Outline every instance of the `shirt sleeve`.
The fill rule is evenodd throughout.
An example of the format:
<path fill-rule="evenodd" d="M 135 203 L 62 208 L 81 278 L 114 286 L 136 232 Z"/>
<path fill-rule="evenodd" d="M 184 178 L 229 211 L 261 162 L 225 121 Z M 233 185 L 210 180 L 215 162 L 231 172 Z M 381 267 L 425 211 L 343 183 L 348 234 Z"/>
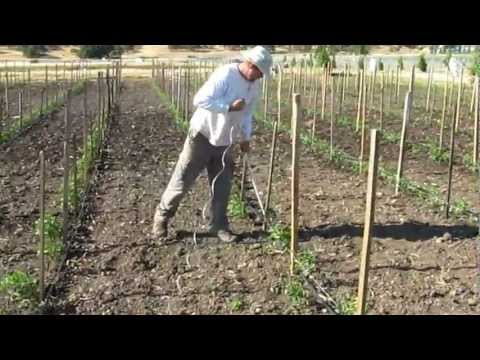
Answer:
<path fill-rule="evenodd" d="M 220 71 L 214 73 L 200 89 L 195 96 L 193 102 L 194 106 L 198 107 L 217 113 L 228 113 L 230 104 L 226 103 L 225 97 L 228 87 L 227 74 Z"/>
<path fill-rule="evenodd" d="M 258 103 L 259 97 L 259 91 L 257 87 L 254 99 L 250 104 L 248 104 L 245 110 L 245 113 L 242 119 L 242 133 L 241 140 L 244 141 L 250 141 L 252 136 L 253 120 L 253 114 L 256 107 Z"/>

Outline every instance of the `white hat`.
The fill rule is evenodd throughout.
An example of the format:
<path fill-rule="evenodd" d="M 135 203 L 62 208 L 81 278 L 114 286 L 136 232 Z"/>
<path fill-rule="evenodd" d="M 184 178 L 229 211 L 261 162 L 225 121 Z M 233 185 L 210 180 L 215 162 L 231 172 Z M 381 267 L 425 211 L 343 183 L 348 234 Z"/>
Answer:
<path fill-rule="evenodd" d="M 245 60 L 249 61 L 256 65 L 263 74 L 267 79 L 270 75 L 270 70 L 273 64 L 272 58 L 268 50 L 261 46 L 257 46 L 253 48 L 242 52 L 241 53 Z"/>

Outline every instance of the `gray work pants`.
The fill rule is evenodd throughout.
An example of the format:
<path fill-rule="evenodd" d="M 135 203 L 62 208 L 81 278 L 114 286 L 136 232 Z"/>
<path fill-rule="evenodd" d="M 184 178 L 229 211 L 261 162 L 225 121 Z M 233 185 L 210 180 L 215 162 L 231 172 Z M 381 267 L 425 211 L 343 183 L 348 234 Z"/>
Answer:
<path fill-rule="evenodd" d="M 212 181 L 222 169 L 222 157 L 227 147 L 223 146 L 214 146 L 210 144 L 207 138 L 200 133 L 190 129 L 182 151 L 176 164 L 175 168 L 168 185 L 156 210 L 159 215 L 169 218 L 174 216 L 182 199 L 191 187 L 198 176 L 205 167 L 207 168 L 209 183 L 209 193 L 211 194 Z M 211 231 L 223 230 L 227 230 L 229 225 L 227 215 L 227 209 L 231 188 L 231 181 L 233 177 L 233 161 L 232 148 L 230 148 L 225 157 L 225 168 L 220 176 L 216 179 L 213 197 L 211 198 L 209 223 Z"/>

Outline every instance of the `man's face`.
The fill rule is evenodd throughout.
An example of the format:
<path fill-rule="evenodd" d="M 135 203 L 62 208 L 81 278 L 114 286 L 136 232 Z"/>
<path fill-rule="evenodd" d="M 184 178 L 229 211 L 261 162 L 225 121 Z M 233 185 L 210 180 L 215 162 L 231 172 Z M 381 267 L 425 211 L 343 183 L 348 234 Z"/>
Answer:
<path fill-rule="evenodd" d="M 246 69 L 245 77 L 250 81 L 254 81 L 263 77 L 263 74 L 256 65 L 252 63 L 247 61 L 246 64 L 247 64 Z"/>

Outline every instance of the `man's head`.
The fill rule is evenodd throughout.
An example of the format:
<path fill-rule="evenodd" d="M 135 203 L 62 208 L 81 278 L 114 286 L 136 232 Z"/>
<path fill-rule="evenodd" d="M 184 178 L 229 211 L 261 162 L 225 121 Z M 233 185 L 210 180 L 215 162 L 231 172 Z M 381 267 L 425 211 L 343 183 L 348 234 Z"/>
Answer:
<path fill-rule="evenodd" d="M 245 61 L 241 65 L 241 70 L 243 75 L 250 81 L 254 81 L 265 76 L 267 79 L 270 75 L 270 70 L 272 66 L 273 62 L 272 58 L 268 50 L 261 46 L 257 46 L 253 48 L 248 50 L 241 53 Z"/>

